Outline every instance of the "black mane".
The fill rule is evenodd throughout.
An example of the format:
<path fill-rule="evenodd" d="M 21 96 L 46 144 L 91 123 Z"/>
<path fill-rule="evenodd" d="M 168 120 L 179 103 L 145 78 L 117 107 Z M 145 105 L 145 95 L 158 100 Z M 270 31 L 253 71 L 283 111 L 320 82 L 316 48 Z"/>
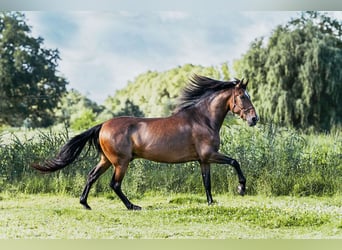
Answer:
<path fill-rule="evenodd" d="M 230 81 L 220 81 L 209 78 L 204 76 L 194 75 L 189 82 L 182 91 L 181 95 L 178 99 L 178 103 L 176 109 L 175 107 L 174 113 L 192 106 L 204 99 L 205 99 L 214 93 L 231 87 L 235 85 L 241 81 L 237 79 Z"/>

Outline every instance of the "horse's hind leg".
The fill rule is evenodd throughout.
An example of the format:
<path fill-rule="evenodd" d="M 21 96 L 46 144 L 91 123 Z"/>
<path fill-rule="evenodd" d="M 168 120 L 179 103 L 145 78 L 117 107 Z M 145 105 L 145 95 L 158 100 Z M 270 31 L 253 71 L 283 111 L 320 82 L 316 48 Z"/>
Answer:
<path fill-rule="evenodd" d="M 89 172 L 87 182 L 80 199 L 80 203 L 84 206 L 84 208 L 89 210 L 92 208 L 88 205 L 87 201 L 88 195 L 92 185 L 96 182 L 97 179 L 111 166 L 111 162 L 103 155 L 102 154 L 100 162 Z"/>
<path fill-rule="evenodd" d="M 128 210 L 141 210 L 141 207 L 140 207 L 136 205 L 132 204 L 122 191 L 121 188 L 121 184 L 128 167 L 128 162 L 124 164 L 115 164 L 115 168 L 112 180 L 111 181 L 110 185 L 114 191 L 119 197 L 123 203 L 124 203 Z"/>

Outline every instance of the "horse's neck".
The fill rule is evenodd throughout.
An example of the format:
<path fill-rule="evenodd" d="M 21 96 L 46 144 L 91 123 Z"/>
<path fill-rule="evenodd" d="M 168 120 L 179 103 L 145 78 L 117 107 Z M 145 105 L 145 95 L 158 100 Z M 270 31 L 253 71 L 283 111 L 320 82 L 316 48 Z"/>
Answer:
<path fill-rule="evenodd" d="M 205 105 L 199 105 L 198 107 L 198 111 L 203 117 L 205 119 L 210 121 L 210 127 L 218 132 L 220 129 L 222 125 L 226 115 L 229 110 L 229 108 L 227 104 L 228 100 L 229 99 L 231 94 L 229 93 L 220 93 L 222 94 L 216 96 L 213 98 L 209 98 L 205 101 Z"/>

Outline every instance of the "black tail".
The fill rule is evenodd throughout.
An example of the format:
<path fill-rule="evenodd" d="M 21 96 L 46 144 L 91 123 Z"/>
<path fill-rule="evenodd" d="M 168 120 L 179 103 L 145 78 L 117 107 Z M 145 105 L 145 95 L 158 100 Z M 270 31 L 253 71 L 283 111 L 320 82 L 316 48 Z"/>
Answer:
<path fill-rule="evenodd" d="M 99 142 L 99 134 L 102 124 L 100 124 L 76 136 L 71 139 L 63 146 L 58 154 L 54 159 L 48 160 L 41 165 L 39 164 L 32 164 L 32 167 L 40 171 L 45 173 L 52 172 L 59 170 L 65 167 L 75 161 L 75 160 L 80 154 L 84 147 L 88 142 L 96 148 L 100 152 L 102 151 Z"/>

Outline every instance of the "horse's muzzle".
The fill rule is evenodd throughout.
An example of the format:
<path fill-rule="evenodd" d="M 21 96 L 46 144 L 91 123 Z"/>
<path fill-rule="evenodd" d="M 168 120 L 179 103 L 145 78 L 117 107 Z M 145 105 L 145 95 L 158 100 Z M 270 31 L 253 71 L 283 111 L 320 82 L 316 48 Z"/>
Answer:
<path fill-rule="evenodd" d="M 247 122 L 249 126 L 255 126 L 259 120 L 259 119 L 258 115 L 254 115 L 256 116 L 252 116 L 247 119 Z"/>

